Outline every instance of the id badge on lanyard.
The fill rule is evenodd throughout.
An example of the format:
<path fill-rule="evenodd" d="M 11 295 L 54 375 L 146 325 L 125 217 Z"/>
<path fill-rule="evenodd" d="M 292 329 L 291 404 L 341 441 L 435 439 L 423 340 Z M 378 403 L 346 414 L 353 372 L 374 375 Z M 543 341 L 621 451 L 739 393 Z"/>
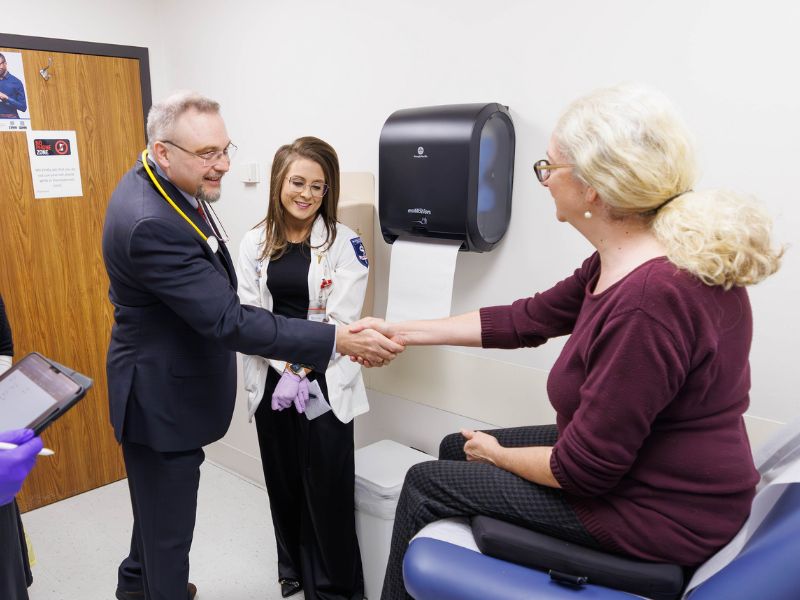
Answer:
<path fill-rule="evenodd" d="M 319 306 L 314 303 L 310 303 L 307 318 L 310 321 L 323 322 L 327 322 L 326 315 L 326 310 L 325 306 Z"/>
<path fill-rule="evenodd" d="M 326 314 L 327 299 L 330 293 L 333 283 L 326 260 L 323 270 L 323 274 L 319 284 L 318 291 L 316 298 L 310 299 L 307 319 L 310 321 L 323 322 L 328 322 Z M 320 253 L 317 257 L 318 262 L 325 260 L 324 254 Z"/>

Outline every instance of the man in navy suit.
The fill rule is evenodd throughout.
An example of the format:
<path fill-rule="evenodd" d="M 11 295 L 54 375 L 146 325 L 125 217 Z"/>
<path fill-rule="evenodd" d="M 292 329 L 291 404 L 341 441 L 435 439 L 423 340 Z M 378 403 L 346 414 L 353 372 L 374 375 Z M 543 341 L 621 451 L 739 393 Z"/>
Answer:
<path fill-rule="evenodd" d="M 202 447 L 223 437 L 230 423 L 236 395 L 236 352 L 302 363 L 322 373 L 335 352 L 364 357 L 378 364 L 390 361 L 403 348 L 371 330 L 352 334 L 347 328 L 276 316 L 266 310 L 238 303 L 236 274 L 219 223 L 209 217 L 208 205 L 220 199 L 221 179 L 229 169 L 232 146 L 216 102 L 194 93 L 181 93 L 153 106 L 147 119 L 148 153 L 123 177 L 109 201 L 103 235 L 103 254 L 110 281 L 110 295 L 115 317 L 107 359 L 108 384 L 111 419 L 117 439 L 121 442 L 128 478 L 134 518 L 130 555 L 120 565 L 116 597 L 121 600 L 176 600 L 195 597 L 196 587 L 188 582 L 190 549 L 195 520 L 200 465 L 204 459 Z"/>

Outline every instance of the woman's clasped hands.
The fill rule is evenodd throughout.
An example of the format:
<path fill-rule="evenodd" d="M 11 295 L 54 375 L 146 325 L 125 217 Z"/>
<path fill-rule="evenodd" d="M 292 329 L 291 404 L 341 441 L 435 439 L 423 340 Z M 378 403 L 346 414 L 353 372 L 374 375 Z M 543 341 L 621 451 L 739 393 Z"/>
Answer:
<path fill-rule="evenodd" d="M 309 397 L 308 379 L 287 370 L 282 375 L 276 387 L 272 397 L 271 406 L 273 410 L 280 411 L 290 407 L 293 403 L 298 413 L 304 413 Z"/>

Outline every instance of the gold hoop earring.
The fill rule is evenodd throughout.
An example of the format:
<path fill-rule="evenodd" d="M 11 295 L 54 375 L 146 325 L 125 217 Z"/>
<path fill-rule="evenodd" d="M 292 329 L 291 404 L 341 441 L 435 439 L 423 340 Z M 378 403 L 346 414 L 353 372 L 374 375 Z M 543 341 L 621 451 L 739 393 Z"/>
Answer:
<path fill-rule="evenodd" d="M 583 216 L 587 219 L 591 219 L 593 215 L 591 211 L 588 210 L 584 212 Z"/>

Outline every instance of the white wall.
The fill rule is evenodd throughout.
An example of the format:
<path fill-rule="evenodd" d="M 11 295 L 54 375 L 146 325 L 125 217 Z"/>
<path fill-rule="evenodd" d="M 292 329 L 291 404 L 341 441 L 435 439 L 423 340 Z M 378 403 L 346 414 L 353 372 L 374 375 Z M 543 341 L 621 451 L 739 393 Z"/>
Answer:
<path fill-rule="evenodd" d="M 800 211 L 795 183 L 799 154 L 796 140 L 800 130 L 800 80 L 796 76 L 800 44 L 795 29 L 800 20 L 799 5 L 771 0 L 754 5 L 745 1 L 679 0 L 667 4 L 620 0 L 599 3 L 510 0 L 491 3 L 472 0 L 330 1 L 181 0 L 122 3 L 59 2 L 49 0 L 33 3 L 40 20 L 29 19 L 12 32 L 150 46 L 154 99 L 175 88 L 195 88 L 221 101 L 231 137 L 241 147 L 236 161 L 267 164 L 277 146 L 303 134 L 319 135 L 337 147 L 344 170 L 377 172 L 377 142 L 383 121 L 395 109 L 432 104 L 495 101 L 509 105 L 518 135 L 513 217 L 506 238 L 492 253 L 459 255 L 454 292 L 453 313 L 506 302 L 547 287 L 573 270 L 591 249 L 571 227 L 555 222 L 550 194 L 535 181 L 530 165 L 543 155 L 551 127 L 569 100 L 596 87 L 631 80 L 654 84 L 673 98 L 697 136 L 704 175 L 697 187 L 723 186 L 759 196 L 776 216 L 776 236 L 787 243 L 797 241 Z M 405 365 L 368 374 L 368 384 L 377 391 L 502 425 L 548 416 L 543 381 L 562 343 L 552 342 L 543 348 L 517 351 L 446 349 L 404 354 Z M 797 413 L 795 383 L 797 298 L 800 294 L 800 259 L 791 247 L 780 273 L 751 291 L 756 330 L 753 349 L 752 431 L 767 431 L 771 422 L 785 422 Z M 227 178 L 220 213 L 237 247 L 242 234 L 265 212 L 266 184 L 246 188 L 234 175 Z M 255 438 L 240 406 L 222 452 L 257 456 Z M 389 248 L 380 240 L 371 253 L 376 275 L 376 314 L 385 310 Z M 408 374 L 428 367 L 433 359 L 446 365 L 421 392 L 410 387 Z M 453 405 L 446 385 L 464 379 L 466 390 L 481 390 Z M 427 432 L 424 424 L 399 424 L 393 419 L 394 432 L 402 439 L 404 429 Z"/>
<path fill-rule="evenodd" d="M 108 0 L 101 2 L 94 0 L 38 0 L 19 5 L 12 16 L 7 15 L 0 22 L 1 33 L 141 47 L 149 48 L 151 78 L 154 98 L 171 84 L 165 82 L 166 64 L 161 23 L 152 17 L 158 2 L 154 0 L 141 0 L 134 2 L 127 0 Z M 59 67 L 55 62 L 53 72 Z"/>
<path fill-rule="evenodd" d="M 174 85 L 200 88 L 222 101 L 231 135 L 242 148 L 241 159 L 267 163 L 277 145 L 309 132 L 329 140 L 338 149 L 344 170 L 377 171 L 377 141 L 383 121 L 395 109 L 441 103 L 497 101 L 510 106 L 518 137 L 513 219 L 505 239 L 493 253 L 459 255 L 454 292 L 453 313 L 516 299 L 546 287 L 571 272 L 591 249 L 570 227 L 555 222 L 550 194 L 537 184 L 529 165 L 543 155 L 551 127 L 564 106 L 573 98 L 598 86 L 629 80 L 645 81 L 664 90 L 680 108 L 697 136 L 704 175 L 698 187 L 724 186 L 760 196 L 776 216 L 777 236 L 791 242 L 800 228 L 800 207 L 792 183 L 798 157 L 794 138 L 800 131 L 800 83 L 793 77 L 800 48 L 793 27 L 800 19 L 800 7 L 773 1 L 754 8 L 746 2 L 682 1 L 667 4 L 630 1 L 554 3 L 524 0 L 489 3 L 466 0 L 412 0 L 401 2 L 234 2 L 210 19 L 213 2 L 171 1 L 164 19 L 185 22 L 169 39 Z M 544 389 L 546 373 L 562 345 L 558 341 L 543 348 L 516 351 L 448 349 L 409 351 L 394 368 L 368 373 L 368 385 L 374 390 L 492 423 L 508 425 L 550 416 Z M 793 366 L 797 354 L 787 321 L 800 288 L 800 258 L 790 249 L 781 273 L 752 291 L 756 330 L 752 353 L 753 391 L 751 432 L 767 431 L 770 421 L 784 422 L 796 414 Z M 251 191 L 228 178 L 223 216 L 236 237 L 264 211 L 265 185 Z M 389 247 L 380 242 L 371 252 L 377 277 L 376 313 L 385 310 Z M 397 439 L 408 442 L 429 428 L 427 422 L 403 423 L 387 413 L 384 422 Z M 253 451 L 251 431 L 235 423 L 227 442 Z M 432 369 L 432 364 L 446 365 L 419 385 L 418 374 Z M 451 389 L 459 381 L 465 391 L 454 404 Z M 218 55 L 202 54 L 213 47 Z"/>

